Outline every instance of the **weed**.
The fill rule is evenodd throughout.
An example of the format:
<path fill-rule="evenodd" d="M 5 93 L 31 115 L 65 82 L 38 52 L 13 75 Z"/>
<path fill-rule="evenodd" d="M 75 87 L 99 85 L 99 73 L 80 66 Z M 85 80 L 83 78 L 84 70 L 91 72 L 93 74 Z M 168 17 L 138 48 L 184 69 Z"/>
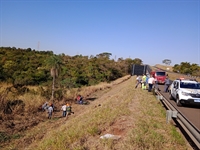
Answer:
<path fill-rule="evenodd" d="M 11 138 L 9 135 L 4 132 L 0 132 L 0 142 L 4 142 L 10 140 Z"/>
<path fill-rule="evenodd" d="M 19 134 L 15 134 L 11 136 L 13 137 L 11 138 L 16 139 L 18 139 L 22 136 Z"/>

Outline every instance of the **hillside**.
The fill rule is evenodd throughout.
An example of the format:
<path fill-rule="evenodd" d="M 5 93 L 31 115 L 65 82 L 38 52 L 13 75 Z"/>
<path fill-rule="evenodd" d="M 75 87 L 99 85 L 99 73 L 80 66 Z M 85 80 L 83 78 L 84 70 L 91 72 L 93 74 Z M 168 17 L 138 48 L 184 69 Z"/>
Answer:
<path fill-rule="evenodd" d="M 172 73 L 173 70 L 173 66 L 165 65 L 157 64 L 154 66 L 164 70 L 171 71 Z"/>
<path fill-rule="evenodd" d="M 162 149 L 166 150 L 171 149 L 191 149 L 187 143 L 173 124 L 166 124 L 165 110 L 159 101 L 158 102 L 153 94 L 139 88 L 135 89 L 135 77 L 133 76 L 121 81 L 119 84 L 111 83 L 109 88 L 98 90 L 87 97 L 88 100 L 92 100 L 89 105 L 72 105 L 75 114 L 70 115 L 67 119 L 61 117 L 62 112 L 60 111 L 54 113 L 52 119 L 48 121 L 46 112 L 41 112 L 31 119 L 35 120 L 39 117 L 43 118 L 42 122 L 38 122 L 38 124 L 33 126 L 27 127 L 27 129 L 18 133 L 19 136 L 0 146 L 6 150 L 16 149 L 19 150 L 38 150 L 48 150 L 46 149 L 55 150 L 103 150 L 126 149 L 130 150 L 137 149 L 149 149 L 158 150 Z M 100 137 L 106 134 L 117 135 L 118 140 L 110 139 L 101 139 Z M 61 103 L 57 105 L 58 109 L 62 105 Z"/>

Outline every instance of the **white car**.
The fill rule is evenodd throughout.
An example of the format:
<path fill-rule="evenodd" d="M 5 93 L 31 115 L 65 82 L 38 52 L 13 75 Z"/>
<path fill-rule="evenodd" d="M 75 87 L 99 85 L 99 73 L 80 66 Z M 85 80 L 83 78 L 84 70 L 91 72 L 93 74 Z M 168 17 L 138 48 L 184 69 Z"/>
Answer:
<path fill-rule="evenodd" d="M 178 79 L 176 80 L 174 80 L 170 86 L 169 90 L 170 96 L 171 101 L 172 99 L 176 100 L 177 107 L 185 104 L 195 104 L 200 105 L 200 83 L 194 80 Z"/>

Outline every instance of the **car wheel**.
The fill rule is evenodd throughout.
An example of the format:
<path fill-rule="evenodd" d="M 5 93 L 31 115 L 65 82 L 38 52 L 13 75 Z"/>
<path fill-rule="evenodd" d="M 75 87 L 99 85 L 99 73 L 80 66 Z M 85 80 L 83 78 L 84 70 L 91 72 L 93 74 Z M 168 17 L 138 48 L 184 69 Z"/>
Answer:
<path fill-rule="evenodd" d="M 181 106 L 181 104 L 178 96 L 177 95 L 176 102 L 177 106 Z"/>

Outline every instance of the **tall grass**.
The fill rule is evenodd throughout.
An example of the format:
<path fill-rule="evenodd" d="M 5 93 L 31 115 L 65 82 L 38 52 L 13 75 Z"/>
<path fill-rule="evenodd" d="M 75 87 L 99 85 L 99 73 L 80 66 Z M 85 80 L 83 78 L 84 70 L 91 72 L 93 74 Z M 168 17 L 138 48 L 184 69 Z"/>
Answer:
<path fill-rule="evenodd" d="M 189 149 L 184 139 L 174 126 L 170 124 L 166 124 L 166 119 L 164 109 L 159 101 L 155 97 L 153 94 L 139 88 L 135 89 L 135 77 L 128 77 L 125 82 L 121 83 L 122 80 L 111 84 L 117 84 L 122 83 L 118 86 L 112 87 L 111 85 L 103 84 L 105 85 L 95 89 L 107 89 L 110 85 L 110 90 L 105 93 L 95 101 L 85 107 L 80 105 L 79 111 L 75 112 L 76 116 L 72 116 L 67 120 L 63 119 L 47 121 L 40 124 L 36 127 L 30 130 L 27 133 L 21 141 L 25 141 L 29 139 L 33 140 L 31 144 L 18 145 L 19 141 L 13 142 L 10 147 L 4 148 L 11 150 L 11 149 L 42 150 L 114 150 L 118 149 L 121 150 L 158 150 L 162 149 L 166 150 L 185 149 Z M 120 129 L 124 132 L 118 135 L 122 136 L 119 140 L 107 139 L 100 139 L 101 136 L 107 133 L 114 134 L 113 129 L 116 128 Z M 95 107 L 99 104 L 102 104 L 98 107 Z"/>

